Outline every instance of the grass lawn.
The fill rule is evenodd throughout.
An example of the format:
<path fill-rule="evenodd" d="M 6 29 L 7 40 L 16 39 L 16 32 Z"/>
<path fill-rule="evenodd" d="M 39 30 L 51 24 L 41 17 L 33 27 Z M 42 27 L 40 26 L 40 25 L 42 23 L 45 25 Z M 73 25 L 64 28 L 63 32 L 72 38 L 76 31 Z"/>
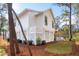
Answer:
<path fill-rule="evenodd" d="M 6 55 L 6 53 L 5 49 L 0 47 L 0 56 L 2 56 Z"/>
<path fill-rule="evenodd" d="M 72 46 L 74 43 L 75 42 L 64 41 L 61 41 L 47 45 L 46 50 L 47 51 L 51 53 L 60 54 L 68 54 L 72 52 Z"/>
<path fill-rule="evenodd" d="M 79 41 L 79 33 L 75 33 L 74 35 L 73 33 L 72 40 Z M 64 39 L 67 41 L 69 41 L 69 38 L 67 37 Z"/>

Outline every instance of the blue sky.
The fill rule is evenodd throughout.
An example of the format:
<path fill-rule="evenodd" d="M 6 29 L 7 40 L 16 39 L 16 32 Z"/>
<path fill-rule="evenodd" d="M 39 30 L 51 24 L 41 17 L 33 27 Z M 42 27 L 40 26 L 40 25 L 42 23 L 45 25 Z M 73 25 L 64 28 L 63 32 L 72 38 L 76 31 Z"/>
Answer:
<path fill-rule="evenodd" d="M 58 6 L 52 3 L 18 3 L 20 4 L 15 3 L 14 5 L 13 3 L 13 7 L 16 12 L 19 13 L 25 9 L 26 9 L 26 8 L 35 10 L 40 11 L 46 10 L 50 8 L 52 9 L 54 16 L 55 17 L 60 15 L 62 11 L 62 10 L 63 9 Z"/>

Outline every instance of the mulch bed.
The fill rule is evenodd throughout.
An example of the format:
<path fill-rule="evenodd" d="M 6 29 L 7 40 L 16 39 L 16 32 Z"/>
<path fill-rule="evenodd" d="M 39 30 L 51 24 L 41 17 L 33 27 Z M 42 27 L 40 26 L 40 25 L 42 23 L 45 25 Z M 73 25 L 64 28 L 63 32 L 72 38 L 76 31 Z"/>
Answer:
<path fill-rule="evenodd" d="M 46 51 L 45 52 L 45 47 L 48 45 L 46 44 L 47 45 L 35 46 L 30 46 L 32 54 L 32 56 L 79 56 L 79 45 L 75 45 L 73 46 L 73 50 L 71 54 L 56 54 L 50 53 Z M 20 49 L 20 53 L 18 54 L 15 55 L 17 56 L 30 56 L 27 46 L 28 45 L 20 44 L 19 43 Z M 7 52 L 10 57 L 10 50 L 8 45 Z M 49 44 L 51 44 L 50 42 Z"/>

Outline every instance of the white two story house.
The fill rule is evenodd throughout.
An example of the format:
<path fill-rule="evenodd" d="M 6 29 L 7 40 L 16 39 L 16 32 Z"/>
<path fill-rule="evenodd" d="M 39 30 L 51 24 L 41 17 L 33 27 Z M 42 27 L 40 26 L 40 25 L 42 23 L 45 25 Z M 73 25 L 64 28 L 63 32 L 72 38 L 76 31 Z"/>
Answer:
<path fill-rule="evenodd" d="M 34 42 L 32 43 L 36 45 L 36 40 L 38 37 L 42 40 L 46 40 L 44 41 L 49 42 L 54 41 L 54 37 L 55 27 L 54 29 L 55 25 L 54 27 L 55 23 L 55 22 L 52 10 L 50 9 L 43 11 L 36 11 L 28 9 L 25 9 L 25 10 L 21 12 L 18 16 L 20 20 L 23 27 L 24 32 L 26 36 L 27 40 L 31 40 Z M 16 30 L 16 31 L 18 39 L 25 40 L 23 36 L 18 22 L 16 20 L 16 28 L 15 26 Z"/>

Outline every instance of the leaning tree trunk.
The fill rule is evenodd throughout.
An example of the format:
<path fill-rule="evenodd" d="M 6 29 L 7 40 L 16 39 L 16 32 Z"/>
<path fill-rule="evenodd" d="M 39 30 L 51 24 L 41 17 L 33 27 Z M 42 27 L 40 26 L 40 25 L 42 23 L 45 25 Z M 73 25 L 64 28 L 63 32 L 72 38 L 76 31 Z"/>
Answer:
<path fill-rule="evenodd" d="M 19 47 L 16 40 L 18 40 L 16 38 L 16 34 L 14 24 L 12 12 L 12 3 L 7 3 L 8 7 L 8 13 L 9 23 L 9 27 L 10 39 L 10 52 L 13 57 L 15 54 L 15 50 L 17 54 L 18 53 L 20 52 Z"/>
<path fill-rule="evenodd" d="M 12 9 L 14 14 L 15 14 L 16 17 L 19 24 L 21 28 L 21 30 L 25 39 L 26 43 L 27 41 L 27 45 L 30 55 L 31 57 L 32 55 L 32 54 L 29 44 L 29 42 L 28 42 L 23 30 L 23 28 L 21 24 L 20 20 L 17 15 L 15 11 Z"/>
<path fill-rule="evenodd" d="M 71 41 L 72 37 L 72 30 L 71 26 L 72 28 L 71 21 L 71 2 L 70 5 L 70 14 L 69 19 L 70 17 L 69 26 L 70 27 L 69 34 L 69 41 Z"/>

